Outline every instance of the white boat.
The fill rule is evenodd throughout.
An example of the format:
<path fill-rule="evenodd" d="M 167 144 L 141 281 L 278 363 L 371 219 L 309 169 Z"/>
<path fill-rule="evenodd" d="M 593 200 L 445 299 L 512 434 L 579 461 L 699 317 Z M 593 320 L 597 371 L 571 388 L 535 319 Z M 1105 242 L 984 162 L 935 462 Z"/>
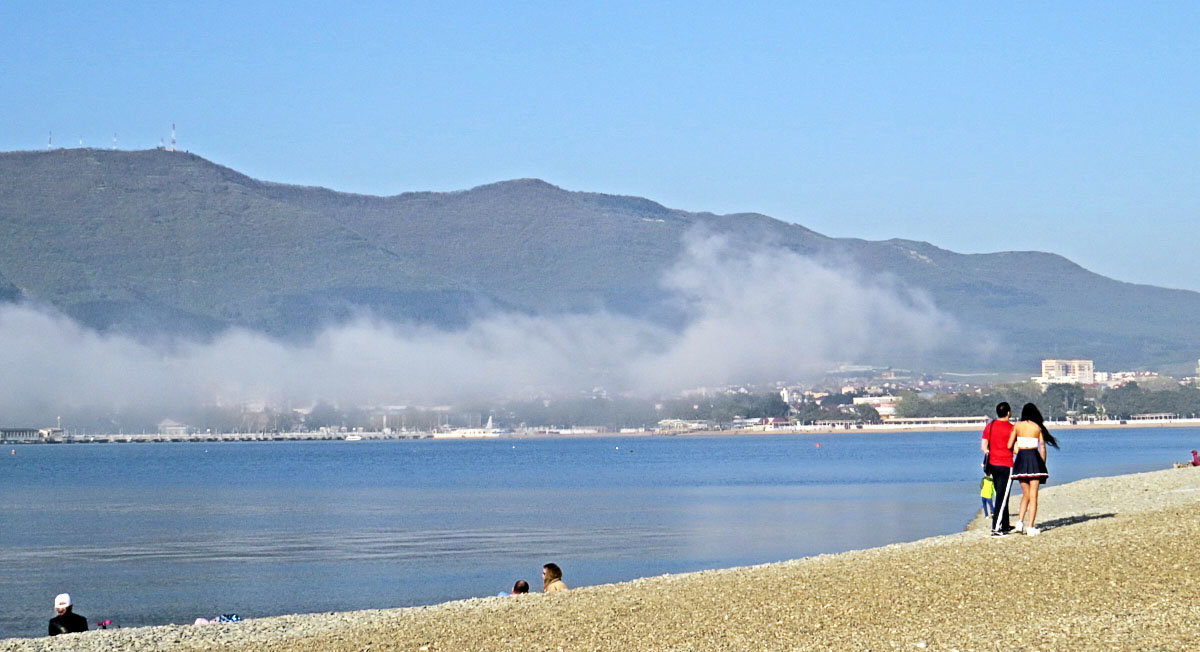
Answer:
<path fill-rule="evenodd" d="M 503 431 L 494 427 L 493 419 L 490 415 L 487 424 L 481 428 L 462 428 L 454 429 L 443 432 L 436 432 L 432 435 L 435 439 L 442 438 L 495 438 L 500 436 Z"/>
<path fill-rule="evenodd" d="M 349 435 L 344 438 L 345 441 L 360 441 L 364 438 L 358 435 Z"/>

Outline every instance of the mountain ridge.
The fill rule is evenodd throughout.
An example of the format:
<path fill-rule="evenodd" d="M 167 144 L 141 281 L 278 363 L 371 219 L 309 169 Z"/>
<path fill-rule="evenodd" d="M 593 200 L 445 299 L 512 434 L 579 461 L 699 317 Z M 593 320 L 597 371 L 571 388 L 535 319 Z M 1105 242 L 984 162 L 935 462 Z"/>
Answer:
<path fill-rule="evenodd" d="M 969 329 L 993 329 L 1001 335 L 1013 368 L 1027 368 L 1042 357 L 1087 357 L 1101 364 L 1143 366 L 1195 360 L 1200 339 L 1187 327 L 1200 321 L 1200 293 L 1117 281 L 1095 273 L 1058 254 L 1036 251 L 960 254 L 929 243 L 898 238 L 881 241 L 832 237 L 758 213 L 717 214 L 676 210 L 642 197 L 567 190 L 539 178 L 512 179 L 449 192 L 416 191 L 381 197 L 258 180 L 193 154 L 160 150 L 128 151 L 74 149 L 0 154 L 0 300 L 30 299 L 52 305 L 92 328 L 138 331 L 149 328 L 202 336 L 235 325 L 285 337 L 302 336 L 366 310 L 383 318 L 457 327 L 494 310 L 549 313 L 607 309 L 671 322 L 680 318 L 662 305 L 661 273 L 682 253 L 684 234 L 698 227 L 751 247 L 769 244 L 823 260 L 846 261 L 868 274 L 889 276 L 925 292 Z M 1012 311 L 1034 310 L 1026 321 Z"/>

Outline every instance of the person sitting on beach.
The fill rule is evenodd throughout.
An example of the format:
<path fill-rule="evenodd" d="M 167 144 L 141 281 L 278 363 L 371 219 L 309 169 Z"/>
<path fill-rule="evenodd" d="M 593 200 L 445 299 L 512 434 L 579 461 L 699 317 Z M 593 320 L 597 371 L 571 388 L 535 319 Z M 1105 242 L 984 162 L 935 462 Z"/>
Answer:
<path fill-rule="evenodd" d="M 1015 454 L 1011 478 L 1018 480 L 1022 488 L 1022 496 L 1015 528 L 1019 532 L 1023 530 L 1027 536 L 1035 536 L 1041 532 L 1034 526 L 1037 514 L 1039 485 L 1049 478 L 1046 463 L 1046 444 L 1058 447 L 1057 441 L 1044 426 L 1044 420 L 1038 408 L 1033 403 L 1026 403 L 1022 410 L 1021 419 L 1014 427 L 1009 439 L 1009 446 Z"/>
<path fill-rule="evenodd" d="M 518 580 L 514 585 L 510 594 L 510 595 L 514 595 L 527 594 L 530 588 L 528 582 L 524 580 Z"/>
<path fill-rule="evenodd" d="M 88 625 L 86 617 L 73 613 L 73 605 L 69 593 L 63 593 L 56 596 L 54 606 L 57 615 L 49 621 L 48 636 L 55 636 L 59 634 L 82 632 L 88 631 Z"/>
<path fill-rule="evenodd" d="M 548 563 L 543 566 L 543 578 L 544 582 L 543 593 L 559 592 L 568 590 L 568 586 L 563 582 L 561 569 L 555 563 Z"/>
<path fill-rule="evenodd" d="M 994 510 L 994 503 L 993 499 L 995 495 L 994 483 L 990 474 L 985 474 L 980 483 L 983 512 L 983 517 L 989 517 Z"/>
<path fill-rule="evenodd" d="M 1191 451 L 1192 457 L 1192 465 L 1195 466 L 1200 467 L 1200 453 L 1196 450 Z"/>

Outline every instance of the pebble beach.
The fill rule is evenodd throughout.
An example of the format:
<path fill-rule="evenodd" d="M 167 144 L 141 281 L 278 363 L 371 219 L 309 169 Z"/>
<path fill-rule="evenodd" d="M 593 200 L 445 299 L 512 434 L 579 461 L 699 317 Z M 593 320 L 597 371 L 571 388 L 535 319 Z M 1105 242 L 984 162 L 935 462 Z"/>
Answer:
<path fill-rule="evenodd" d="M 1193 467 L 1079 481 L 1042 490 L 1038 523 L 1041 535 L 990 537 L 984 519 L 978 517 L 963 532 L 878 548 L 763 565 L 647 578 L 617 584 L 576 588 L 567 593 L 472 599 L 425 607 L 283 616 L 209 625 L 177 625 L 98 631 L 47 638 L 0 640 L 0 651 L 117 650 L 433 651 L 548 650 L 1078 650 L 1090 649 L 1200 650 L 1200 468 Z"/>

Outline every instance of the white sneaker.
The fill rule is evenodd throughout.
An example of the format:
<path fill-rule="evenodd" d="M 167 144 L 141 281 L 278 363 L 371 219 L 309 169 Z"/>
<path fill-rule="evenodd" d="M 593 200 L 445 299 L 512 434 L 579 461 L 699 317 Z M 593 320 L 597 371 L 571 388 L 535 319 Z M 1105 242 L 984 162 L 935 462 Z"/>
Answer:
<path fill-rule="evenodd" d="M 1024 530 L 1024 526 L 1022 522 L 1017 520 L 1014 524 L 1015 531 L 1019 533 L 1023 532 Z"/>
<path fill-rule="evenodd" d="M 1025 529 L 1025 534 L 1028 536 L 1035 536 L 1039 534 L 1040 530 L 1035 527 L 1031 526 Z"/>

